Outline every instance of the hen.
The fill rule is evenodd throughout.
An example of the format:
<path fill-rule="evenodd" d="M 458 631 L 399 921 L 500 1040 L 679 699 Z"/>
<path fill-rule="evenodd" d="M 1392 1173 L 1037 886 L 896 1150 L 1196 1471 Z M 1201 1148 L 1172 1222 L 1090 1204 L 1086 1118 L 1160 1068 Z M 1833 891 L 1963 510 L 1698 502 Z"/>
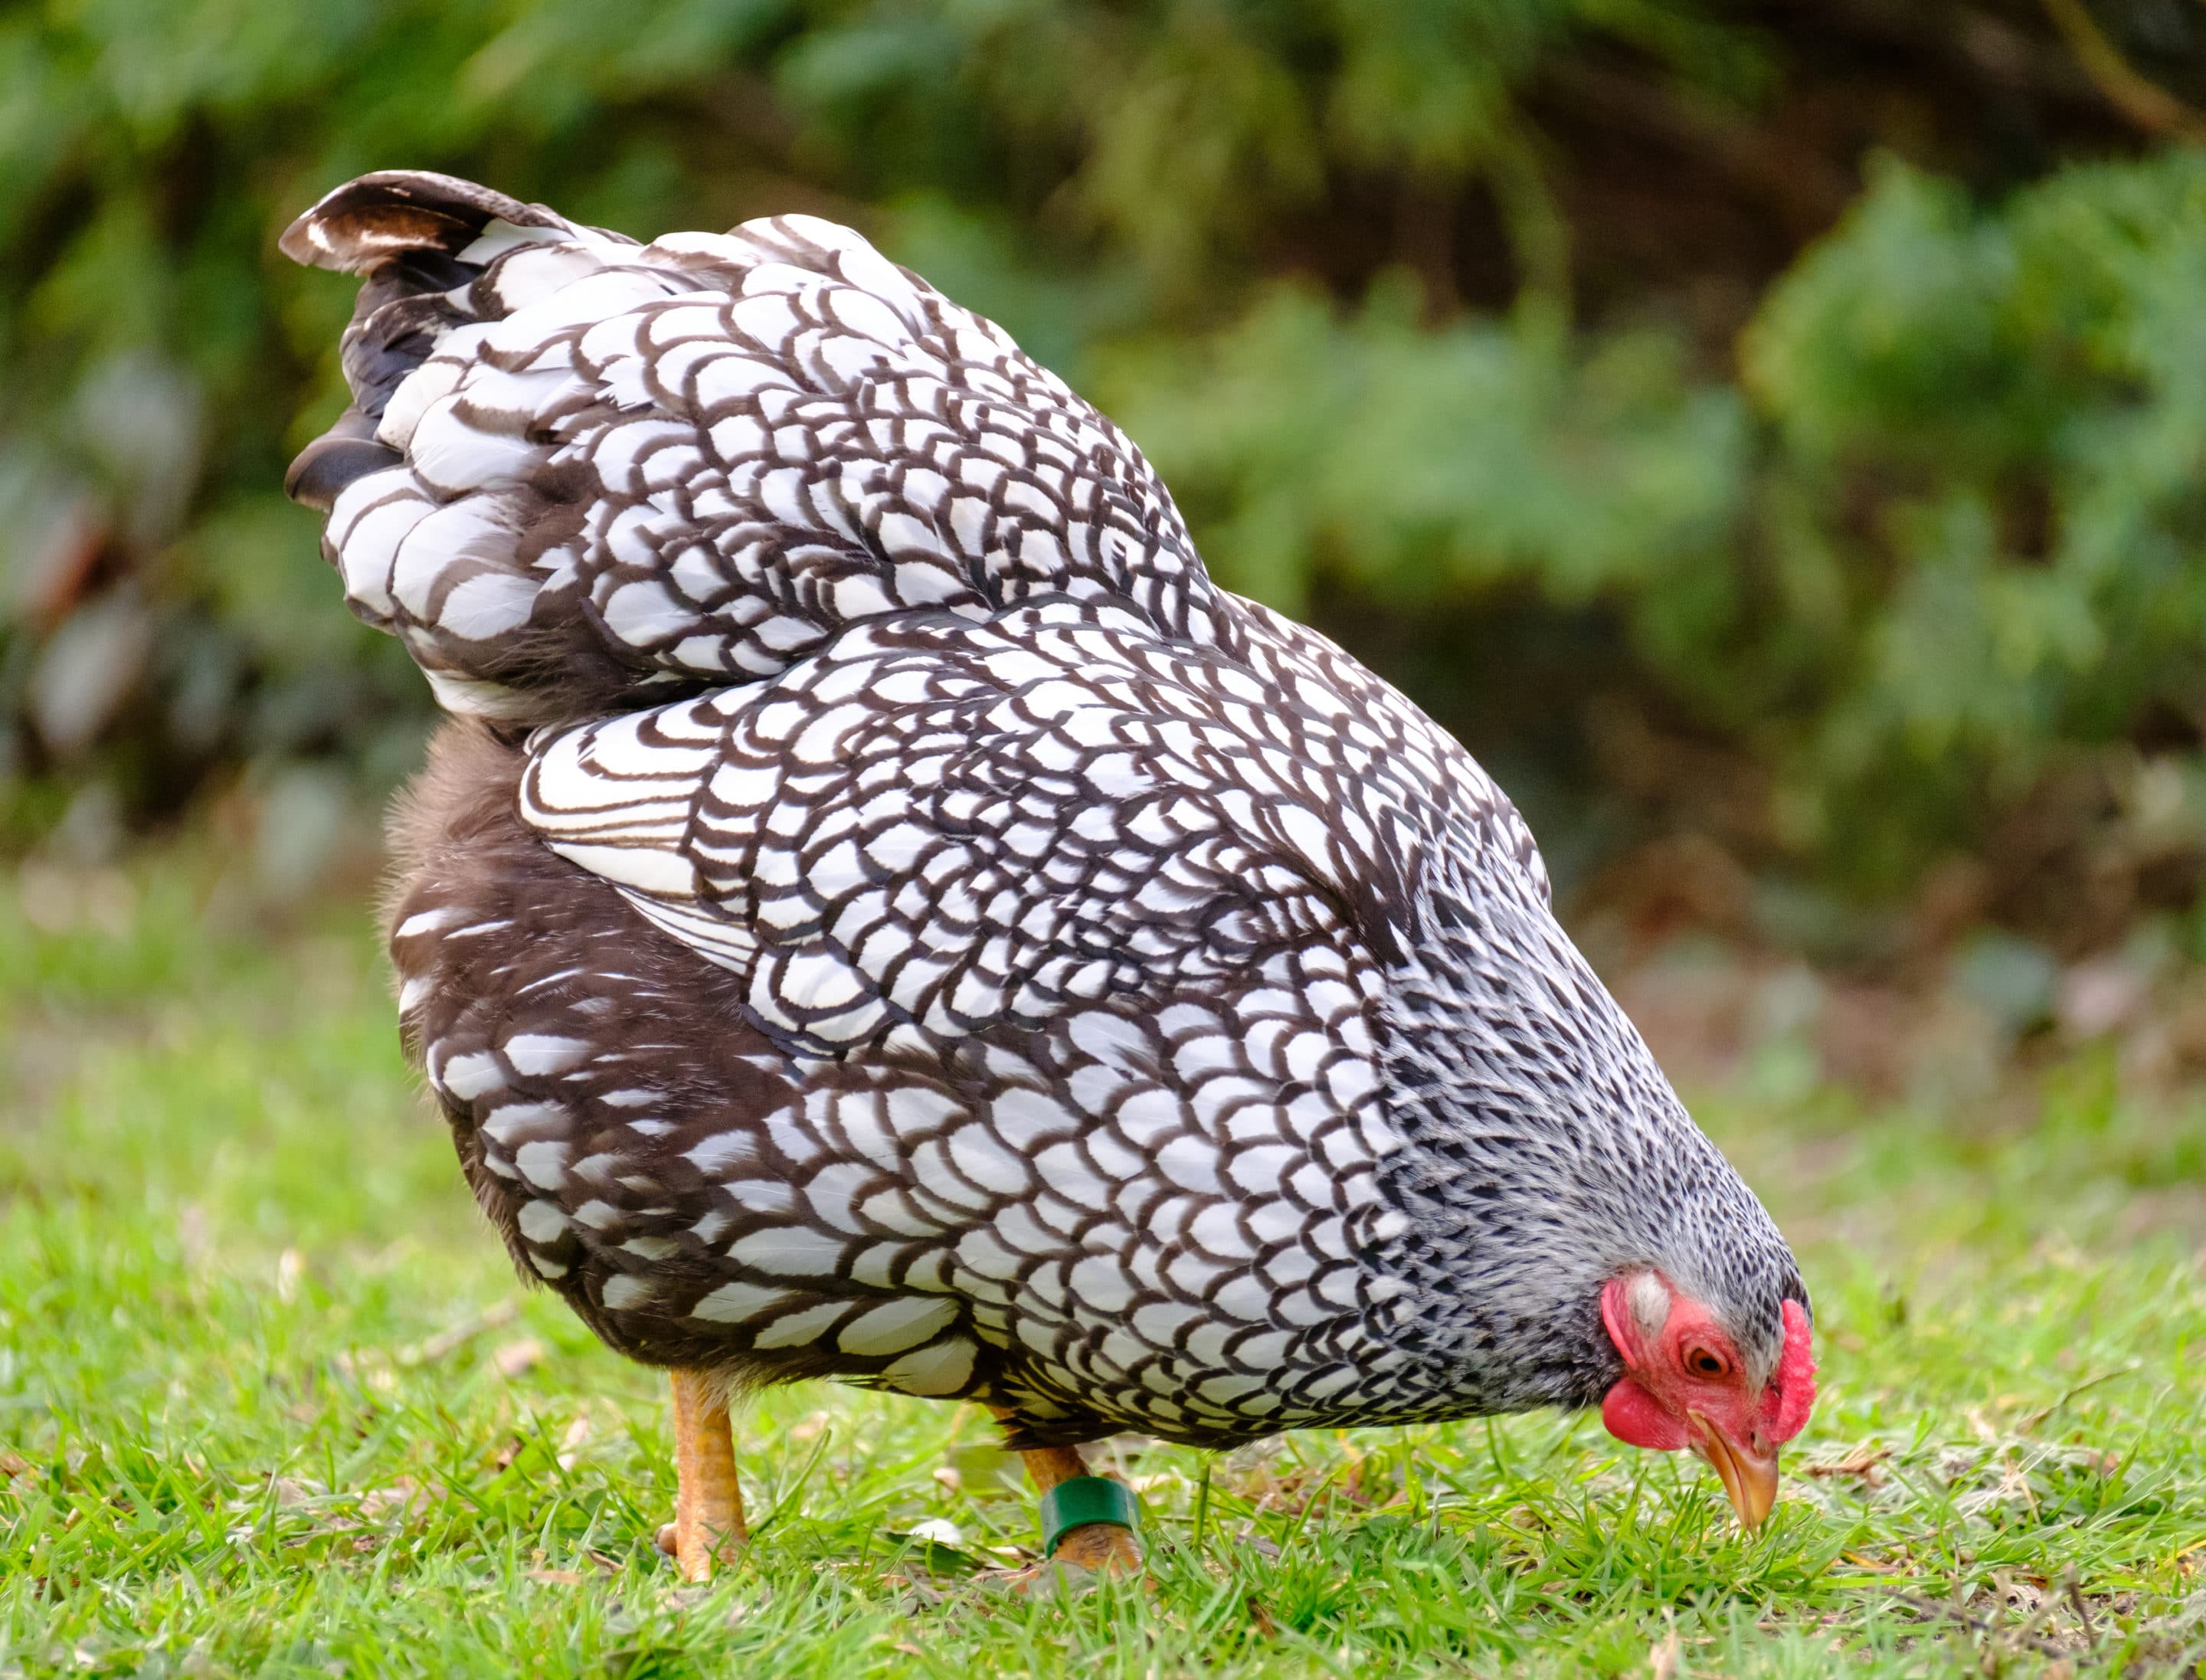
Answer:
<path fill-rule="evenodd" d="M 391 934 L 403 1038 L 450 1122 L 467 1177 L 516 1260 L 620 1352 L 672 1371 L 680 1491 L 669 1546 L 694 1579 L 743 1536 L 726 1401 L 751 1385 L 820 1376 L 994 1408 L 1044 1490 L 1045 1550 L 1094 1567 L 1137 1563 L 1131 1496 L 1082 1470 L 1077 1445 L 1122 1429 L 1217 1448 L 1295 1427 L 1379 1425 L 1594 1404 L 1623 1441 L 1702 1454 L 1750 1525 L 1774 1499 L 1779 1445 L 1804 1426 L 1815 1391 L 1806 1291 L 1780 1232 L 1678 1103 L 1639 1038 L 1555 921 L 1541 857 L 1515 809 L 1464 750 L 1400 694 L 1324 639 L 1211 583 L 1166 490 L 1130 441 L 1008 338 L 836 225 L 796 215 L 638 244 L 450 176 L 389 171 L 337 188 L 283 235 L 292 258 L 366 277 L 342 354 L 354 405 L 291 468 L 290 493 L 327 514 L 324 546 L 356 615 L 402 640 L 452 718 L 397 819 Z"/>

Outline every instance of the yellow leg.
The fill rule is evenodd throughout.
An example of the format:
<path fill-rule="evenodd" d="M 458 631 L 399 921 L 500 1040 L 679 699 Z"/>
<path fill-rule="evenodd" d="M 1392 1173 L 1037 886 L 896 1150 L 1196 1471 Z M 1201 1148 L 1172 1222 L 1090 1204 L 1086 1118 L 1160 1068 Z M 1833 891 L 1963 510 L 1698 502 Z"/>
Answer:
<path fill-rule="evenodd" d="M 1117 1523 L 1096 1522 L 1070 1529 L 1062 1536 L 1053 1558 L 1100 1573 L 1131 1574 L 1141 1570 L 1143 1554 L 1132 1532 Z M 1020 1457 L 1038 1493 L 1045 1493 L 1062 1482 L 1090 1473 L 1076 1447 L 1052 1447 L 1021 1451 Z"/>
<path fill-rule="evenodd" d="M 733 1455 L 730 1424 L 725 1403 L 705 1372 L 677 1368 L 671 1373 L 677 1479 L 676 1520 L 659 1537 L 661 1549 L 671 1552 L 684 1581 L 697 1582 L 710 1580 L 715 1563 L 732 1564 L 748 1538 Z"/>

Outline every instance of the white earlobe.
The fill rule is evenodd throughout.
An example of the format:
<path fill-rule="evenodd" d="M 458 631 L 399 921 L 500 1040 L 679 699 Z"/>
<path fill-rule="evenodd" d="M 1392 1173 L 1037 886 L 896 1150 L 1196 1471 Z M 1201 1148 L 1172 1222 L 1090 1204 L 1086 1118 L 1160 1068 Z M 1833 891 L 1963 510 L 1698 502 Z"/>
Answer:
<path fill-rule="evenodd" d="M 1643 1336 L 1650 1338 L 1659 1334 L 1668 1320 L 1672 1306 L 1670 1292 L 1660 1277 L 1653 1272 L 1643 1272 L 1632 1279 L 1627 1289 L 1627 1302 Z"/>

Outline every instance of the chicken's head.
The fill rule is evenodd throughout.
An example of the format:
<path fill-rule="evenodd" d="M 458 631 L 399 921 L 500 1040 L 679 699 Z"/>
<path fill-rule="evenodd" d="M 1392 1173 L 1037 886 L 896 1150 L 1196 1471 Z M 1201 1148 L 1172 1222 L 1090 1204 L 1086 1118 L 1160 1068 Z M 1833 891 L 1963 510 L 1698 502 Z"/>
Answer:
<path fill-rule="evenodd" d="M 1781 1349 L 1774 1370 L 1756 1373 L 1709 1308 L 1654 1270 L 1641 1270 L 1609 1280 L 1601 1297 L 1603 1323 L 1623 1361 L 1625 1374 L 1608 1391 L 1602 1406 L 1603 1422 L 1613 1436 L 1631 1445 L 1660 1451 L 1690 1448 L 1714 1469 L 1744 1527 L 1753 1529 L 1767 1516 L 1778 1492 L 1779 1447 L 1804 1427 L 1815 1396 L 1815 1374 L 1808 1314 L 1799 1301 L 1784 1300 Z"/>

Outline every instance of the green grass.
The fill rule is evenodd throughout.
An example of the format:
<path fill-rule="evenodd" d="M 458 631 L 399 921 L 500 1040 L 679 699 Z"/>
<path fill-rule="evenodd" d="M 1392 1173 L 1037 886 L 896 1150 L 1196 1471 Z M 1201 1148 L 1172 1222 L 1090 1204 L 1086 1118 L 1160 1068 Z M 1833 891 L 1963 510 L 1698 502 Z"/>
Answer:
<path fill-rule="evenodd" d="M 1204 1531 L 1193 1523 L 1204 1455 L 1148 1445 L 1118 1449 L 1151 1513 L 1154 1580 L 1064 1601 L 1009 1600 L 965 1582 L 957 1554 L 900 1539 L 928 1518 L 956 1524 L 969 1558 L 1032 1541 L 1034 1520 L 977 1411 L 807 1385 L 766 1397 L 738 1421 L 739 1457 L 759 1539 L 743 1564 L 708 1589 L 681 1588 L 648 1540 L 673 1503 L 666 1418 L 656 1379 L 604 1351 L 553 1300 L 521 1291 L 398 1060 L 385 985 L 359 909 L 279 937 L 232 930 L 195 900 L 194 870 L 171 862 L 134 880 L 0 878 L 0 1675 L 779 1675 L 2012 1674 L 2166 1672 L 2206 1653 L 2206 1126 L 2198 1112 L 2128 1105 L 2095 1063 L 2061 1069 L 2033 1100 L 1978 1119 L 1712 1097 L 1702 1112 L 1795 1236 L 1817 1299 L 1825 1393 L 1781 1502 L 1762 1534 L 1743 1539 L 1696 1463 L 1618 1449 L 1591 1420 L 1541 1415 L 1444 1428 L 1299 1435 L 1212 1463 Z"/>

